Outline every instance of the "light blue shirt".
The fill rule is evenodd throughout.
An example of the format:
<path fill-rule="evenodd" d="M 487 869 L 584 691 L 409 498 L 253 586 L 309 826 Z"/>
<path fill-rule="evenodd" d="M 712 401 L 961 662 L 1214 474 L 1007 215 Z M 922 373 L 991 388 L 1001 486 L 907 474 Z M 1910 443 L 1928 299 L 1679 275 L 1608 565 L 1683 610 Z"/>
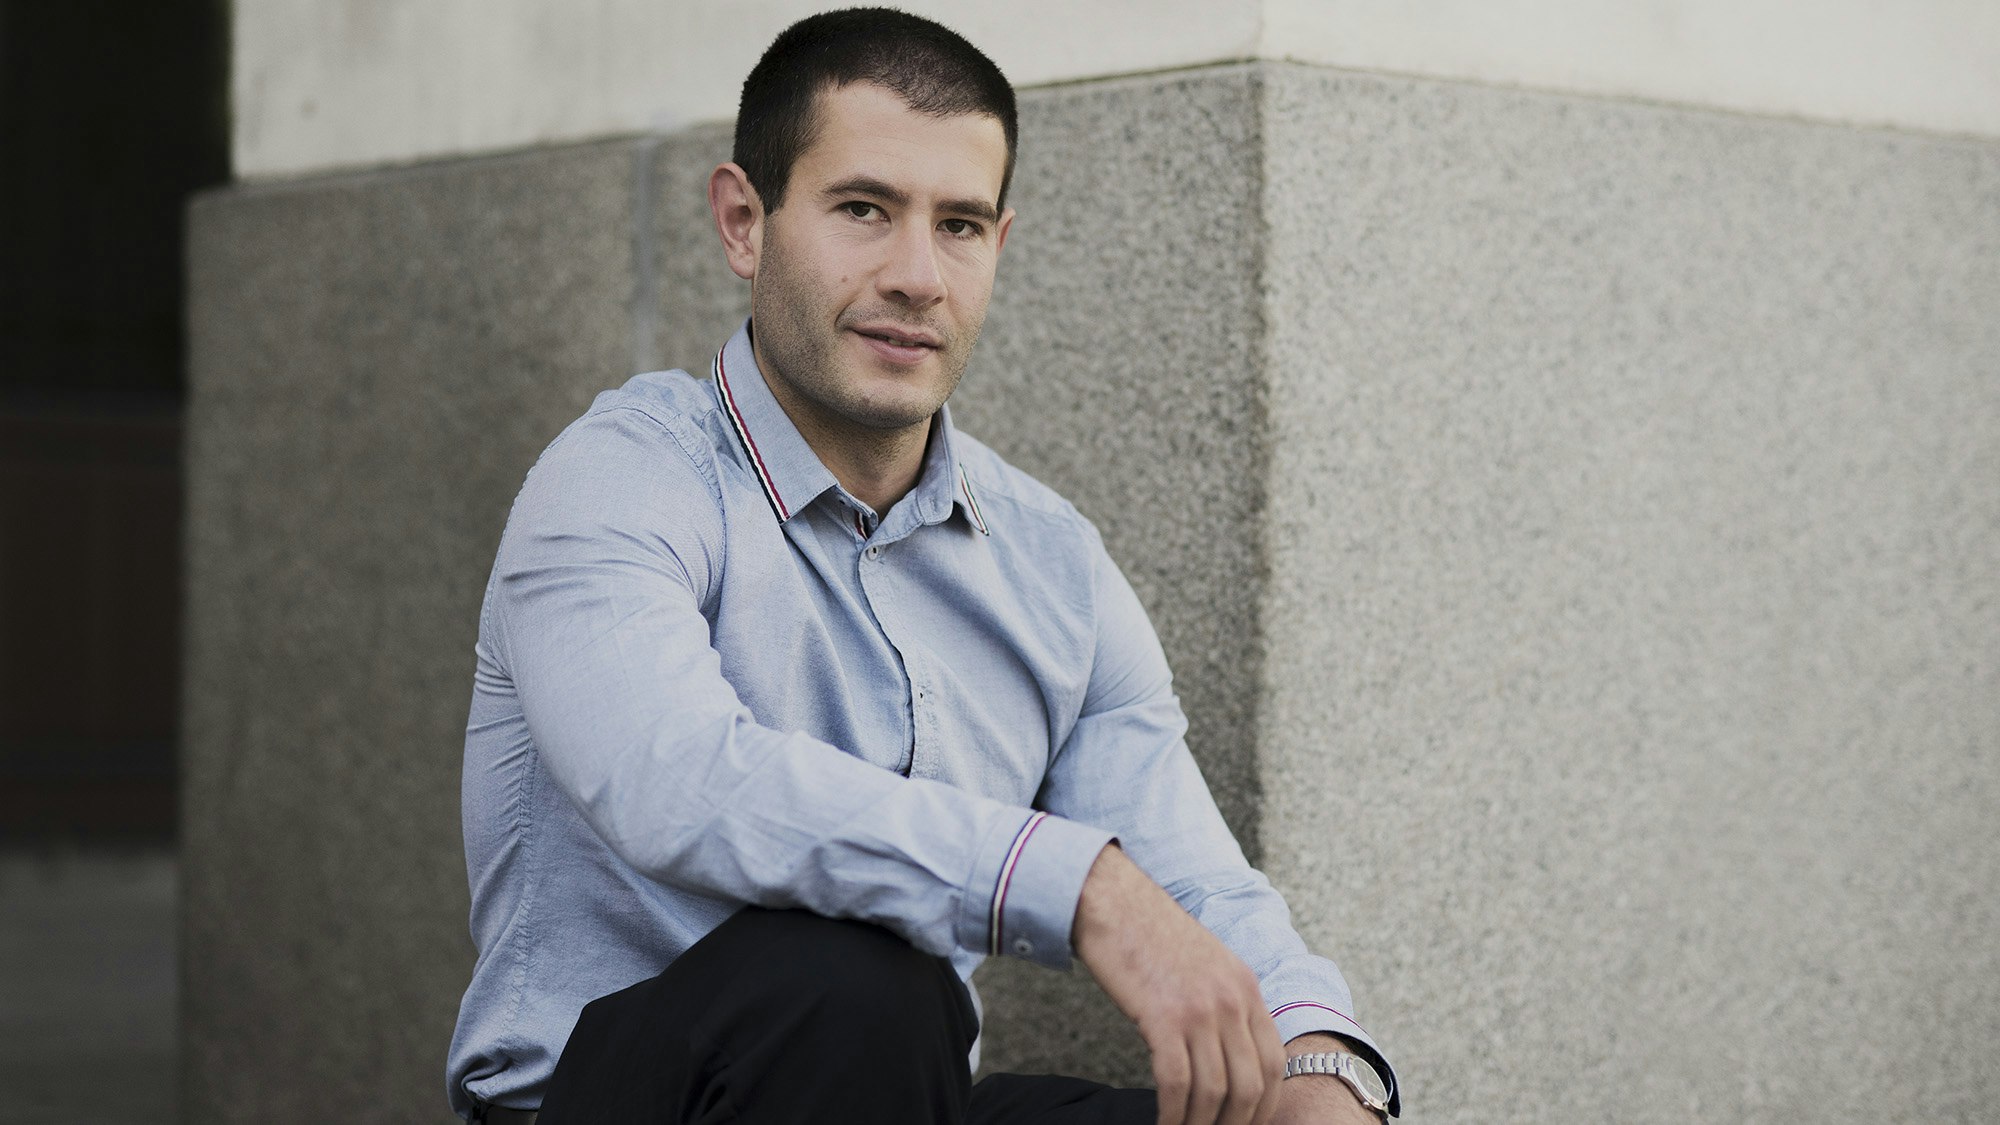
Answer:
<path fill-rule="evenodd" d="M 449 1098 L 462 1115 L 479 1100 L 532 1109 L 585 1003 L 654 975 L 746 902 L 875 922 L 969 975 L 986 955 L 1005 954 L 1067 969 L 1070 926 L 1086 872 L 1110 839 L 1253 967 L 1284 1038 L 1325 1029 L 1365 1041 L 1338 968 L 1304 948 L 1277 893 L 1242 857 L 1189 753 L 1165 658 L 1141 606 L 1089 523 L 1069 504 L 936 415 L 918 485 L 879 519 L 826 470 L 762 380 L 745 325 L 720 353 L 706 382 L 679 371 L 641 375 L 602 395 L 542 453 L 515 501 L 483 600 L 463 774 L 463 825 L 478 959 L 448 1054 Z"/>

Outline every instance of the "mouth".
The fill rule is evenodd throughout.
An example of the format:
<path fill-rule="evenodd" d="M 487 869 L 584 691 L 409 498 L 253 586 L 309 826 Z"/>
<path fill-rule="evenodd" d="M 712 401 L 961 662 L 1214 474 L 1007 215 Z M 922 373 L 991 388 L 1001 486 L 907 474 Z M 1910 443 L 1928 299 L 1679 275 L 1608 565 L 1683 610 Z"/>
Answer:
<path fill-rule="evenodd" d="M 939 336 L 922 329 L 905 327 L 898 324 L 877 322 L 854 326 L 851 330 L 859 337 L 866 348 L 878 361 L 891 369 L 913 371 L 922 366 L 942 348 Z"/>
<path fill-rule="evenodd" d="M 927 331 L 890 324 L 870 324 L 853 327 L 852 331 L 867 338 L 901 349 L 938 349 L 942 343 L 936 335 Z"/>

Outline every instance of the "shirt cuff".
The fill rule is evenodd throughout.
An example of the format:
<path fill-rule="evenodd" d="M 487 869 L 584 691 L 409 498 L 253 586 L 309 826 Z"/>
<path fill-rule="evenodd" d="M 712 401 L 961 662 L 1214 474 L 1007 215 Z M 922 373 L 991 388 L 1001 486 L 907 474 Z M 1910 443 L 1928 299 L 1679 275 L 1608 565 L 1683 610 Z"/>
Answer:
<path fill-rule="evenodd" d="M 983 845 L 964 899 L 959 925 L 961 945 L 991 955 L 1012 955 L 1056 969 L 1069 969 L 1073 956 L 1070 934 L 1082 886 L 1099 853 L 1113 838 L 1113 834 L 1037 810 L 1025 818 L 1012 834 L 997 833 Z"/>
<path fill-rule="evenodd" d="M 1374 1066 L 1389 1091 L 1388 1110 L 1391 1116 L 1400 1116 L 1400 1085 L 1391 1067 L 1370 1034 L 1348 1015 L 1331 1006 L 1314 1001 L 1293 1001 L 1272 1009 L 1271 1015 L 1276 1024 L 1281 1042 L 1288 1043 L 1295 1037 L 1314 1032 L 1331 1033 L 1351 1042 L 1359 1054 Z"/>

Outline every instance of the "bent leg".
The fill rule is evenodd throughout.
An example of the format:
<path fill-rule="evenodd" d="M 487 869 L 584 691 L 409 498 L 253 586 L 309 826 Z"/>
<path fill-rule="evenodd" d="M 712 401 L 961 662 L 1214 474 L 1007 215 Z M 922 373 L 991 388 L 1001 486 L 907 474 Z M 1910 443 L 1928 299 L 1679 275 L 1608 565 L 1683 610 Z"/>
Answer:
<path fill-rule="evenodd" d="M 545 1093 L 538 1125 L 596 1125 L 603 1122 L 674 1125 L 715 1122 L 960 1122 L 971 1093 L 966 1057 L 977 1029 L 970 998 L 947 960 L 925 955 L 882 928 L 810 914 L 749 907 L 730 918 L 658 976 L 586 1005 Z"/>

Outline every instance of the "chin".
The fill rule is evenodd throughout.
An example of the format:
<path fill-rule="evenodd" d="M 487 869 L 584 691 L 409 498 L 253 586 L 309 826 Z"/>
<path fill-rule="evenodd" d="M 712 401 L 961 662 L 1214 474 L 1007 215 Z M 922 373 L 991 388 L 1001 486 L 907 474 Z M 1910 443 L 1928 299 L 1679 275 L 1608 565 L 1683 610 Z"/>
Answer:
<path fill-rule="evenodd" d="M 876 381 L 880 394 L 862 394 L 850 400 L 844 414 L 858 424 L 880 430 L 900 430 L 928 421 L 948 397 L 948 392 L 940 394 L 934 377 L 927 375 L 913 380 L 907 372 L 902 377 Z"/>
<path fill-rule="evenodd" d="M 928 422 L 937 410 L 937 406 L 923 407 L 913 405 L 901 407 L 890 404 L 872 404 L 847 411 L 847 417 L 857 424 L 870 429 L 888 432 L 903 430 Z"/>

